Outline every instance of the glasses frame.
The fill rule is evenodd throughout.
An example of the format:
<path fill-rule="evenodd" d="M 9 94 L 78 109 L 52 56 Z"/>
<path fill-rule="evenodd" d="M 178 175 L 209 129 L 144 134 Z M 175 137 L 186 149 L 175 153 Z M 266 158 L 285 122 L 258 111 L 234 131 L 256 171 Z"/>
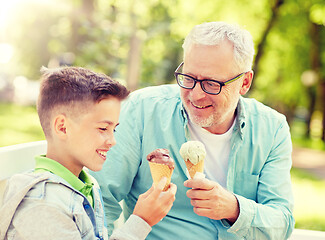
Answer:
<path fill-rule="evenodd" d="M 223 86 L 227 85 L 239 79 L 245 74 L 248 72 L 246 72 L 240 73 L 240 74 L 224 82 L 219 81 L 210 79 L 204 79 L 200 80 L 189 75 L 181 73 L 178 72 L 181 67 L 183 66 L 184 62 L 182 62 L 177 68 L 174 73 L 176 79 L 179 86 L 185 89 L 194 89 L 194 86 L 195 88 L 197 82 L 199 82 L 202 90 L 207 94 L 216 95 L 220 94 L 221 91 Z M 205 82 L 206 81 L 211 81 L 219 84 L 220 85 L 220 89 L 218 93 L 212 93 L 207 91 L 204 87 L 203 82 Z M 194 81 L 194 85 L 191 88 L 181 85 L 178 79 L 178 75 L 185 76 L 193 80 Z"/>

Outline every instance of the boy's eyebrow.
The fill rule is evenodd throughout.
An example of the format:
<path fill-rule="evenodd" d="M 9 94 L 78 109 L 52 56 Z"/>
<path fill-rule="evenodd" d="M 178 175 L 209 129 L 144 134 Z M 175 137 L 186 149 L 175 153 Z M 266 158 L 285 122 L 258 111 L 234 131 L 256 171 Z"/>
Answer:
<path fill-rule="evenodd" d="M 115 124 L 111 121 L 107 120 L 102 120 L 104 121 L 100 121 L 97 123 L 107 123 L 109 125 L 113 125 Z M 118 123 L 114 126 L 116 127 L 120 124 Z"/>

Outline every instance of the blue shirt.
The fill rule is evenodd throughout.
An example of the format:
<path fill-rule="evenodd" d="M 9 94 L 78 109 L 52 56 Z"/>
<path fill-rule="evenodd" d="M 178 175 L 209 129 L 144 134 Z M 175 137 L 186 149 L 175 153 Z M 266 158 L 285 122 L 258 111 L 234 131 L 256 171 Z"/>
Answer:
<path fill-rule="evenodd" d="M 227 180 L 227 189 L 235 194 L 239 202 L 240 214 L 236 222 L 231 226 L 224 220 L 215 220 L 200 216 L 194 213 L 190 200 L 186 195 L 187 188 L 182 183 L 187 180 L 185 164 L 179 153 L 180 146 L 188 140 L 187 117 L 182 105 L 178 85 L 164 85 L 162 86 L 145 88 L 132 93 L 130 97 L 123 105 L 120 118 L 120 124 L 115 135 L 117 143 L 108 153 L 108 158 L 100 172 L 92 173 L 99 183 L 102 190 L 107 219 L 110 234 L 113 227 L 112 223 L 121 213 L 119 201 L 124 199 L 123 213 L 127 218 L 132 212 L 139 195 L 148 190 L 152 184 L 152 180 L 148 162 L 145 156 L 157 148 L 168 148 L 171 156 L 175 161 L 175 168 L 171 181 L 178 186 L 175 201 L 172 208 L 165 218 L 153 227 L 147 239 L 251 239 L 285 239 L 289 237 L 294 227 L 294 220 L 292 215 L 293 203 L 293 197 L 290 177 L 292 144 L 288 125 L 283 115 L 253 99 L 240 98 L 237 109 L 237 120 L 232 133 Z"/>

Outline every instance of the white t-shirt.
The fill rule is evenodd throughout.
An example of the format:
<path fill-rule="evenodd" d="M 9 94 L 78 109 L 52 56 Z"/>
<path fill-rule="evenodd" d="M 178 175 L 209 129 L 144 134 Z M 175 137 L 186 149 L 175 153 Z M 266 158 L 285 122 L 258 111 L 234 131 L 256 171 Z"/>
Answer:
<path fill-rule="evenodd" d="M 226 133 L 222 134 L 213 134 L 199 126 L 193 123 L 189 120 L 188 124 L 191 140 L 196 140 L 201 142 L 205 145 L 206 151 L 206 157 L 204 165 L 204 172 L 207 178 L 217 182 L 226 189 L 228 167 L 230 148 L 230 142 L 233 130 L 236 120 L 235 119 L 230 129 Z"/>

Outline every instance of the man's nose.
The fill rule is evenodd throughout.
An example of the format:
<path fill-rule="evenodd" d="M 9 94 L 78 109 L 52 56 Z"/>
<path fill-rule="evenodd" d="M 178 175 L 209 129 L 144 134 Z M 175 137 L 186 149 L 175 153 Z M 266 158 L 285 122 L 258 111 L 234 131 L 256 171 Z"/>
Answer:
<path fill-rule="evenodd" d="M 203 90 L 201 86 L 200 82 L 196 82 L 196 83 L 195 87 L 191 90 L 191 94 L 192 100 L 198 100 L 203 98 L 207 95 L 206 94 Z"/>

